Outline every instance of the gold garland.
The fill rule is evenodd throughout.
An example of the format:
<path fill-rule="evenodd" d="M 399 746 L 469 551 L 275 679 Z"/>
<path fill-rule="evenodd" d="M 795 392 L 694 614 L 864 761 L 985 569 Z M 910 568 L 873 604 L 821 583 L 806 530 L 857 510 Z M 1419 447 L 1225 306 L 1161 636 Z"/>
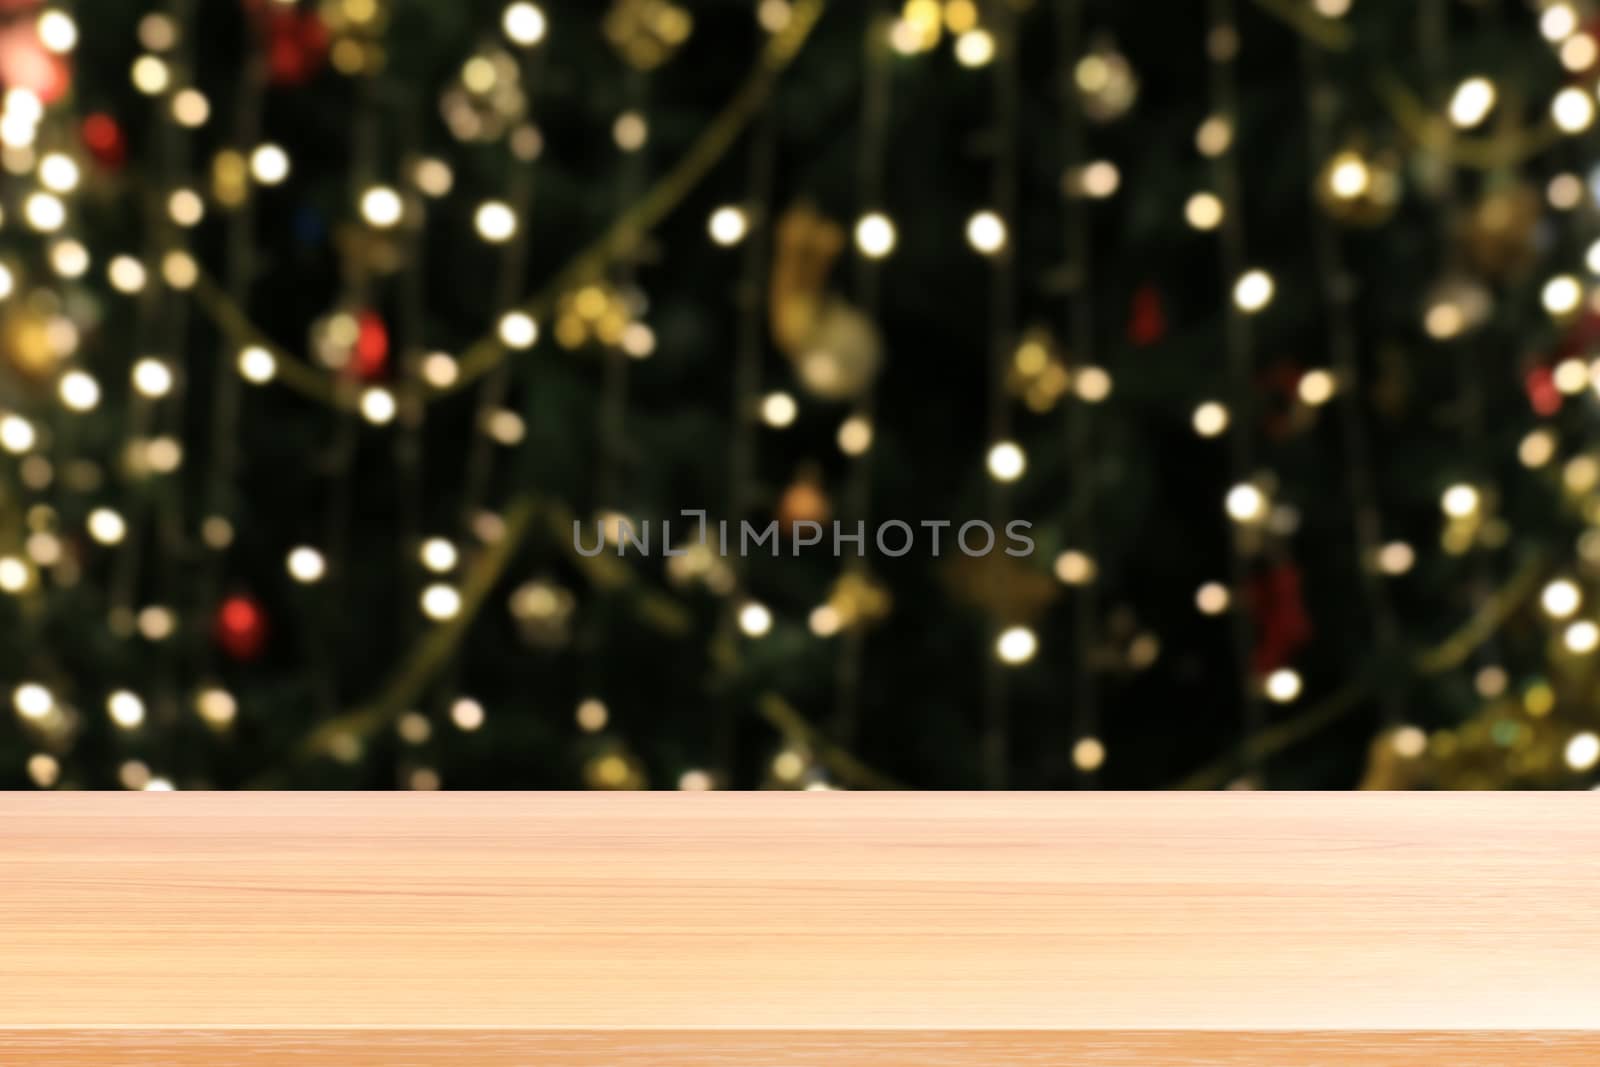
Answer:
<path fill-rule="evenodd" d="M 726 154 L 770 95 L 779 77 L 799 53 L 826 6 L 826 0 L 796 0 L 787 26 L 769 39 L 755 65 L 732 98 L 672 168 L 649 191 L 539 291 L 521 303 L 520 309 L 540 321 L 548 317 L 561 293 L 598 276 L 618 258 L 637 249 L 646 235 L 672 213 Z M 270 341 L 240 306 L 202 268 L 194 288 L 197 303 L 237 348 L 253 345 L 268 349 L 277 360 L 277 380 L 307 398 L 334 408 L 353 411 L 359 403 L 359 392 Z M 469 346 L 462 356 L 459 376 L 449 387 L 427 389 L 426 398 L 438 398 L 470 385 L 507 359 L 507 350 L 491 332 Z"/>

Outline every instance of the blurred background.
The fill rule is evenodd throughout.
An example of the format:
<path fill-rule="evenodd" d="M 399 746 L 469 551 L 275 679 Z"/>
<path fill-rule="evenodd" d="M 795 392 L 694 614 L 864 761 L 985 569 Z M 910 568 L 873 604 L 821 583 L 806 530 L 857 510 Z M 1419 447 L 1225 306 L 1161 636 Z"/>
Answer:
<path fill-rule="evenodd" d="M 1599 7 L 1584 0 L 832 0 L 0 0 L 0 786 L 15 788 L 1588 788 L 1600 763 L 1600 419 Z M 1031 521 L 1038 551 L 1028 557 L 865 553 L 578 555 L 572 526 L 673 519 L 685 508 L 735 523 Z"/>

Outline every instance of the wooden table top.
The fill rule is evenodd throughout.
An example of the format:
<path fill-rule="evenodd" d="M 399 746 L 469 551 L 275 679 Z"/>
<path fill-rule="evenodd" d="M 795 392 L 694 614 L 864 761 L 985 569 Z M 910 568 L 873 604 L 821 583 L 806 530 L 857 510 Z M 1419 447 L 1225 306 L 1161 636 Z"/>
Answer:
<path fill-rule="evenodd" d="M 291 1046 L 315 1057 L 295 1063 L 801 1063 L 829 1057 L 871 1063 L 1368 1063 L 1378 1041 L 1388 1063 L 1523 1063 L 1600 1063 L 1600 799 L 1591 794 L 170 794 L 0 794 L 0 1064 L 41 1062 L 28 1052 L 47 1046 L 66 1064 L 281 1062 Z"/>

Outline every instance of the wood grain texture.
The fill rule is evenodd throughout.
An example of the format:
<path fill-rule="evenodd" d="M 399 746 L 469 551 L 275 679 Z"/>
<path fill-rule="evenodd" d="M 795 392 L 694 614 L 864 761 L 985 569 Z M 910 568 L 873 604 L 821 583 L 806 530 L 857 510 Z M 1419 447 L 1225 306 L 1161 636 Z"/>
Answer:
<path fill-rule="evenodd" d="M 1412 795 L 1394 794 L 177 794 L 0 796 L 0 1064 L 41 1062 L 27 1051 L 46 1042 L 58 1063 L 267 1063 L 296 1042 L 330 1051 L 305 1063 L 796 1063 L 854 1047 L 871 1064 L 1069 1060 L 1075 1063 L 1357 1063 L 1386 1047 L 1385 1063 L 1600 1063 L 1600 809 L 1593 794 Z"/>
<path fill-rule="evenodd" d="M 0 1064 L 59 1067 L 503 1067 L 756 1067 L 817 1067 L 822 1064 L 873 1067 L 1504 1067 L 1525 1064 L 1541 1067 L 1591 1067 L 1600 1062 L 1600 1035 L 1544 1032 L 1502 1033 L 1363 1032 L 1357 1033 L 1066 1031 L 358 1031 L 277 1031 L 0 1031 Z"/>

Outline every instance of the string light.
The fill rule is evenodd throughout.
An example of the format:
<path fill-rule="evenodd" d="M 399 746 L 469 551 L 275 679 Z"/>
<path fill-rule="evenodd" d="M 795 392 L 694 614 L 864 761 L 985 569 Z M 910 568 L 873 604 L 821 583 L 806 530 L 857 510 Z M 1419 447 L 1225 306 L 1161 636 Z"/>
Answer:
<path fill-rule="evenodd" d="M 1447 488 L 1441 499 L 1441 508 L 1447 516 L 1457 519 L 1467 518 L 1477 513 L 1480 505 L 1480 494 L 1475 487 L 1464 484 L 1458 484 Z"/>
<path fill-rule="evenodd" d="M 424 541 L 420 550 L 420 560 L 425 568 L 435 573 L 447 573 L 455 568 L 459 559 L 459 554 L 454 544 L 447 539 L 435 537 Z"/>
<path fill-rule="evenodd" d="M 1415 564 L 1415 551 L 1410 545 L 1402 541 L 1393 541 L 1382 546 L 1378 552 L 1377 562 L 1380 572 L 1390 576 L 1399 576 L 1409 572 Z"/>
<path fill-rule="evenodd" d="M 1231 518 L 1240 523 L 1250 523 L 1260 521 L 1266 514 L 1266 497 L 1257 486 L 1247 483 L 1234 486 L 1228 493 L 1225 500 L 1226 511 Z"/>
<path fill-rule="evenodd" d="M 1553 43 L 1564 40 L 1577 30 L 1579 23 L 1577 12 L 1571 4 L 1563 1 L 1549 5 L 1540 15 L 1540 31 L 1545 38 Z"/>
<path fill-rule="evenodd" d="M 32 424 L 23 417 L 13 414 L 0 415 L 0 447 L 13 454 L 21 455 L 33 448 L 37 440 L 37 434 Z"/>
<path fill-rule="evenodd" d="M 1004 248 L 1007 238 L 1005 222 L 994 212 L 987 209 L 974 214 L 969 218 L 966 228 L 967 240 L 974 249 L 985 255 L 992 255 Z"/>
<path fill-rule="evenodd" d="M 129 295 L 135 294 L 143 290 L 147 282 L 147 273 L 142 263 L 136 258 L 126 255 L 118 255 L 112 259 L 108 265 L 107 274 L 110 285 L 119 292 Z"/>
<path fill-rule="evenodd" d="M 175 46 L 178 39 L 178 31 L 175 21 L 168 15 L 159 12 L 146 15 L 140 20 L 137 29 L 138 40 L 148 50 L 154 52 L 165 51 Z"/>
<path fill-rule="evenodd" d="M 58 389 L 58 393 L 63 404 L 70 410 L 80 413 L 91 411 L 98 405 L 100 397 L 100 388 L 98 382 L 86 372 L 75 370 L 69 372 L 62 377 Z"/>
<path fill-rule="evenodd" d="M 266 143 L 256 147 L 250 156 L 249 167 L 252 177 L 260 184 L 267 186 L 275 186 L 286 180 L 290 172 L 290 161 L 286 152 L 276 144 Z"/>
<path fill-rule="evenodd" d="M 68 239 L 50 246 L 50 267 L 63 278 L 82 278 L 90 267 L 90 250 L 77 241 Z M 0 273 L 4 280 L 0 284 L 1 296 L 11 296 L 11 272 L 0 266 Z"/>
<path fill-rule="evenodd" d="M 1345 152 L 1334 158 L 1328 173 L 1328 187 L 1335 197 L 1342 200 L 1355 200 L 1366 194 L 1371 186 L 1371 172 L 1365 161 L 1358 153 Z"/>
<path fill-rule="evenodd" d="M 460 698 L 453 703 L 451 709 L 451 720 L 457 728 L 465 732 L 473 732 L 481 728 L 486 720 L 486 711 L 478 701 L 470 698 Z"/>
<path fill-rule="evenodd" d="M 195 190 L 186 188 L 176 190 L 168 197 L 168 212 L 173 221 L 181 226 L 192 227 L 199 224 L 204 218 L 204 202 Z"/>
<path fill-rule="evenodd" d="M 648 138 L 648 124 L 642 115 L 633 111 L 625 111 L 614 120 L 612 132 L 614 141 L 623 151 L 632 152 L 642 148 Z"/>
<path fill-rule="evenodd" d="M 437 583 L 427 587 L 423 592 L 421 598 L 422 611 L 427 617 L 435 621 L 447 621 L 456 617 L 460 612 L 462 603 L 459 591 L 450 585 Z"/>
<path fill-rule="evenodd" d="M 69 193 L 78 187 L 80 179 L 80 170 L 78 164 L 70 157 L 58 151 L 46 155 L 39 161 L 38 172 L 40 183 L 53 192 Z"/>
<path fill-rule="evenodd" d="M 315 549 L 307 546 L 299 546 L 290 551 L 286 560 L 286 567 L 291 577 L 296 581 L 303 584 L 311 584 L 321 581 L 326 573 L 326 562 L 322 554 Z"/>
<path fill-rule="evenodd" d="M 1218 437 L 1226 431 L 1230 421 L 1227 408 L 1218 401 L 1207 401 L 1197 406 L 1192 417 L 1192 425 L 1198 435 L 1209 438 Z"/>
<path fill-rule="evenodd" d="M 1595 104 L 1586 91 L 1574 87 L 1570 87 L 1557 93 L 1551 104 L 1551 115 L 1557 126 L 1564 132 L 1571 134 L 1581 133 L 1592 125 L 1595 115 Z"/>
<path fill-rule="evenodd" d="M 383 425 L 389 423 L 395 416 L 397 407 L 395 398 L 389 390 L 381 387 L 371 387 L 363 392 L 360 402 L 360 409 L 363 416 L 367 421 L 375 425 Z"/>
<path fill-rule="evenodd" d="M 740 208 L 732 206 L 723 206 L 714 211 L 708 220 L 708 230 L 712 239 L 716 244 L 726 247 L 735 245 L 745 237 L 748 231 L 748 220 L 744 211 Z"/>
<path fill-rule="evenodd" d="M 1268 698 L 1277 703 L 1284 704 L 1290 703 L 1298 698 L 1302 690 L 1302 681 L 1298 673 L 1288 668 L 1281 668 L 1269 673 L 1265 683 L 1265 691 Z"/>
<path fill-rule="evenodd" d="M 1081 586 L 1089 584 L 1095 577 L 1096 569 L 1093 559 L 1078 549 L 1069 549 L 1058 555 L 1053 570 L 1056 577 L 1064 584 L 1070 586 Z"/>
<path fill-rule="evenodd" d="M 1079 369 L 1073 380 L 1073 388 L 1078 397 L 1088 403 L 1099 403 L 1108 398 L 1112 390 L 1113 384 L 1110 374 L 1103 368 L 1092 365 L 1087 365 Z"/>
<path fill-rule="evenodd" d="M 1323 369 L 1314 369 L 1301 376 L 1297 389 L 1300 399 L 1309 406 L 1319 406 L 1325 404 L 1333 398 L 1336 392 L 1337 383 L 1332 373 Z"/>
<path fill-rule="evenodd" d="M 1562 275 L 1548 280 L 1542 291 L 1542 301 L 1545 308 L 1551 315 L 1562 316 L 1574 312 L 1582 302 L 1583 292 L 1581 283 L 1572 275 Z"/>
<path fill-rule="evenodd" d="M 1565 762 L 1573 770 L 1581 773 L 1593 770 L 1600 761 L 1600 735 L 1590 731 L 1584 731 L 1573 736 L 1568 742 L 1564 751 Z"/>
<path fill-rule="evenodd" d="M 390 187 L 381 185 L 369 188 L 363 193 L 360 203 L 361 214 L 368 224 L 376 228 L 383 229 L 393 228 L 400 222 L 403 212 L 403 202 L 397 191 Z"/>
<path fill-rule="evenodd" d="M 1195 600 L 1197 609 L 1203 614 L 1210 616 L 1220 615 L 1228 610 L 1231 598 L 1227 587 L 1217 582 L 1204 583 L 1197 591 Z"/>
<path fill-rule="evenodd" d="M 544 39 L 547 29 L 547 20 L 542 10 L 532 3 L 518 2 L 508 6 L 503 14 L 502 24 L 505 34 L 513 43 L 525 47 L 530 47 L 539 43 Z"/>
<path fill-rule="evenodd" d="M 962 66 L 969 68 L 978 68 L 986 65 L 994 59 L 996 49 L 995 40 L 991 34 L 980 28 L 974 28 L 963 33 L 956 39 L 955 54 L 958 61 Z"/>
<path fill-rule="evenodd" d="M 31 585 L 31 572 L 27 564 L 20 557 L 9 556 L 0 556 L 0 592 L 15 594 L 25 591 Z"/>
<path fill-rule="evenodd" d="M 254 384 L 264 384 L 269 382 L 276 376 L 277 362 L 271 351 L 259 346 L 249 346 L 240 351 L 237 361 L 237 367 L 242 377 Z"/>
<path fill-rule="evenodd" d="M 171 368 L 165 363 L 159 360 L 146 357 L 136 362 L 132 370 L 132 382 L 136 391 L 147 398 L 158 398 L 166 396 L 173 388 L 173 376 Z"/>
<path fill-rule="evenodd" d="M 152 642 L 161 642 L 171 637 L 176 627 L 176 616 L 172 610 L 162 605 L 150 605 L 141 610 L 137 618 L 137 628 L 143 637 Z"/>
<path fill-rule="evenodd" d="M 1455 91 L 1449 106 L 1451 120 L 1459 128 L 1467 129 L 1476 126 L 1486 118 L 1496 103 L 1497 95 L 1494 84 L 1484 77 L 1473 77 L 1462 82 Z"/>
<path fill-rule="evenodd" d="M 1106 756 L 1105 746 L 1099 739 L 1091 737 L 1080 738 L 1074 745 L 1072 756 L 1075 767 L 1082 772 L 1091 773 L 1099 770 L 1104 763 Z"/>
<path fill-rule="evenodd" d="M 503 202 L 490 200 L 480 205 L 475 215 L 475 223 L 478 234 L 486 241 L 493 243 L 505 243 L 516 233 L 516 217 L 511 208 Z"/>
<path fill-rule="evenodd" d="M 459 378 L 459 365 L 455 359 L 447 353 L 435 352 L 425 357 L 422 363 L 421 371 L 424 382 L 437 389 L 445 389 L 454 384 Z"/>
<path fill-rule="evenodd" d="M 1257 313 L 1265 309 L 1272 300 L 1275 293 L 1275 284 L 1271 276 L 1263 270 L 1253 269 L 1242 275 L 1234 286 L 1234 301 L 1241 310 L 1247 313 Z"/>
<path fill-rule="evenodd" d="M 522 350 L 530 348 L 537 342 L 539 334 L 538 324 L 530 315 L 520 311 L 513 311 L 506 314 L 499 320 L 498 333 L 501 342 L 511 349 Z"/>
<path fill-rule="evenodd" d="M 106 706 L 108 715 L 114 724 L 124 730 L 135 730 L 144 723 L 146 713 L 144 704 L 136 694 L 126 690 L 117 690 L 108 695 Z"/>
<path fill-rule="evenodd" d="M 792 396 L 783 392 L 773 392 L 763 398 L 761 405 L 761 417 L 768 426 L 775 428 L 785 428 L 793 424 L 798 414 L 798 406 Z"/>
<path fill-rule="evenodd" d="M 1036 635 L 1029 627 L 1017 625 L 1006 628 L 998 636 L 995 647 L 996 653 L 1001 662 L 1011 666 L 1017 666 L 1025 664 L 1033 659 L 1037 651 L 1038 644 Z"/>
<path fill-rule="evenodd" d="M 744 604 L 738 612 L 738 624 L 741 631 L 747 636 L 753 638 L 763 637 L 770 632 L 773 621 L 770 610 L 764 605 L 758 602 L 751 601 Z"/>
<path fill-rule="evenodd" d="M 437 199 L 448 195 L 454 184 L 454 174 L 448 163 L 438 158 L 428 157 L 418 161 L 413 170 L 413 180 L 420 191 L 425 195 Z"/>
<path fill-rule="evenodd" d="M 1020 446 L 1014 442 L 1006 441 L 992 446 L 987 455 L 987 467 L 991 477 L 1000 482 L 1014 482 L 1022 476 L 1026 469 L 1026 457 Z"/>
<path fill-rule="evenodd" d="M 1575 583 L 1567 579 L 1559 579 L 1546 584 L 1541 594 L 1541 605 L 1547 614 L 1556 619 L 1567 619 L 1577 612 L 1582 602 L 1582 593 Z"/>
<path fill-rule="evenodd" d="M 844 454 L 852 456 L 862 455 L 870 448 L 873 438 L 872 424 L 864 415 L 853 415 L 841 423 L 837 435 L 837 444 Z"/>
<path fill-rule="evenodd" d="M 49 690 L 42 685 L 34 682 L 24 682 L 16 687 L 13 692 L 13 705 L 18 714 L 26 719 L 38 721 L 46 718 L 55 709 L 55 701 Z"/>
<path fill-rule="evenodd" d="M 95 541 L 108 546 L 121 543 L 126 535 L 126 523 L 122 516 L 112 509 L 103 507 L 92 510 L 87 519 L 87 528 L 90 535 Z"/>
<path fill-rule="evenodd" d="M 1185 206 L 1185 217 L 1188 224 L 1196 230 L 1207 231 L 1216 229 L 1222 222 L 1225 214 L 1223 202 L 1215 194 L 1208 192 L 1197 192 L 1189 198 Z"/>
<path fill-rule="evenodd" d="M 24 203 L 24 216 L 31 228 L 42 233 L 52 233 L 60 229 L 65 223 L 66 211 L 63 202 L 52 194 L 44 192 L 36 192 L 29 195 Z"/>
<path fill-rule="evenodd" d="M 197 128 L 205 124 L 210 114 L 210 104 L 205 95 L 198 90 L 191 87 L 179 91 L 173 96 L 171 108 L 174 119 L 181 125 L 188 128 Z"/>
<path fill-rule="evenodd" d="M 1581 620 L 1568 626 L 1563 635 L 1564 644 L 1570 652 L 1581 655 L 1590 653 L 1600 646 L 1600 629 L 1593 621 Z"/>
<path fill-rule="evenodd" d="M 144 55 L 135 60 L 131 70 L 131 78 L 134 85 L 141 93 L 153 96 L 161 94 L 170 86 L 170 71 L 166 63 L 155 55 Z"/>
<path fill-rule="evenodd" d="M 897 238 L 895 227 L 889 218 L 881 212 L 870 212 L 858 220 L 855 231 L 856 243 L 862 254 L 871 259 L 880 259 L 889 255 L 894 249 Z"/>
<path fill-rule="evenodd" d="M 1201 154 L 1209 158 L 1216 158 L 1226 153 L 1231 146 L 1233 137 L 1233 125 L 1225 116 L 1213 115 L 1204 120 L 1196 131 L 1196 147 Z"/>
<path fill-rule="evenodd" d="M 587 698 L 580 702 L 575 711 L 575 720 L 580 729 L 587 733 L 597 733 L 604 730 L 609 720 L 609 711 L 603 701 L 595 698 Z"/>
<path fill-rule="evenodd" d="M 37 33 L 40 43 L 47 51 L 59 55 L 63 55 L 72 51 L 76 46 L 78 39 L 78 29 L 72 18 L 64 12 L 53 8 L 41 12 L 36 24 Z"/>
<path fill-rule="evenodd" d="M 192 256 L 180 249 L 167 251 L 162 260 L 162 277 L 173 290 L 183 291 L 192 288 L 198 280 L 199 266 Z"/>

